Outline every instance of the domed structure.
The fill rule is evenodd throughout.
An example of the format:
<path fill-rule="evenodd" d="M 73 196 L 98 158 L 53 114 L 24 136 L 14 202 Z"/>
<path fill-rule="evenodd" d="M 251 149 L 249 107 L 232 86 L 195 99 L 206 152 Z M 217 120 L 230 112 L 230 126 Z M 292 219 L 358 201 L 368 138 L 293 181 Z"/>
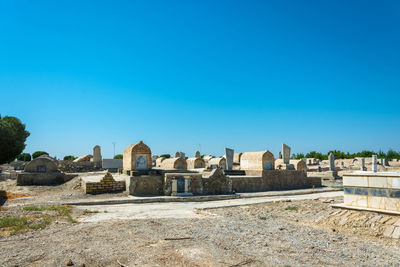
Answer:
<path fill-rule="evenodd" d="M 273 155 L 270 151 L 266 150 L 267 151 L 251 152 L 246 152 L 242 154 L 240 161 L 240 169 L 243 170 L 274 170 L 275 160 Z"/>
<path fill-rule="evenodd" d="M 131 171 L 132 170 L 147 170 L 152 168 L 152 161 L 151 152 L 150 148 L 141 141 L 139 143 L 130 145 L 124 150 L 123 157 L 123 169 Z"/>
<path fill-rule="evenodd" d="M 187 164 L 187 168 L 190 169 L 201 168 L 205 168 L 205 162 L 202 158 L 198 158 L 194 157 L 196 158 L 190 158 L 186 159 Z"/>
<path fill-rule="evenodd" d="M 24 169 L 24 172 L 37 173 L 50 173 L 59 172 L 55 159 L 52 158 L 46 155 L 44 155 L 34 159 L 27 164 Z"/>
<path fill-rule="evenodd" d="M 179 157 L 175 157 L 173 158 L 169 158 L 165 159 L 160 163 L 160 167 L 164 169 L 179 169 L 186 170 L 187 168 L 187 163 L 185 159 Z"/>

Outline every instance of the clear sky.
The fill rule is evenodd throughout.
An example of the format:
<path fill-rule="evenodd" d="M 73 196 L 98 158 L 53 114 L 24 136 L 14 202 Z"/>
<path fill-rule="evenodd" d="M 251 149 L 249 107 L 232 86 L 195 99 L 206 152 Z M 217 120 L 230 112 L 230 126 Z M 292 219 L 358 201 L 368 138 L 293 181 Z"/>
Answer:
<path fill-rule="evenodd" d="M 42 150 L 60 158 L 70 154 L 77 156 L 91 152 L 94 145 L 101 145 L 104 159 L 113 156 L 113 142 L 116 142 L 116 152 L 121 154 L 127 145 L 143 140 L 157 154 L 183 151 L 190 156 L 200 149 L 202 154 L 223 155 L 225 147 L 233 148 L 236 152 L 253 151 L 268 149 L 277 155 L 282 142 L 290 145 L 294 153 L 316 150 L 323 152 L 333 149 L 355 152 L 364 149 L 377 150 L 400 149 L 400 1 L 297 1 L 218 1 L 149 1 L 38 1 L 1 0 L 0 8 L 0 114 L 19 117 L 31 133 L 27 141 L 26 153 Z"/>

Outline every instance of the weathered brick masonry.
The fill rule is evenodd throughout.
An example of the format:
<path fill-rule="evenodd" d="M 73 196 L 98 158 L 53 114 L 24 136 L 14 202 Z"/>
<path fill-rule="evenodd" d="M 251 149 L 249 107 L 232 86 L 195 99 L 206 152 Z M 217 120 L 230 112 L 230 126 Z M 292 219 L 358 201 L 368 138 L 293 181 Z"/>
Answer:
<path fill-rule="evenodd" d="M 84 186 L 84 190 L 86 194 L 94 194 L 107 193 L 111 193 L 122 192 L 126 190 L 126 185 L 125 181 L 115 181 L 111 174 L 107 172 L 100 182 L 86 182 Z"/>

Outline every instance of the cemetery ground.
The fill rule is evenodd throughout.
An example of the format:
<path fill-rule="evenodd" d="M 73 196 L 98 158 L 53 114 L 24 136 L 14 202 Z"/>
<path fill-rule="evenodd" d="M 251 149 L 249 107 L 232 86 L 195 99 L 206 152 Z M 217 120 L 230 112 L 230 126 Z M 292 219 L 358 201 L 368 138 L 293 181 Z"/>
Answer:
<path fill-rule="evenodd" d="M 48 187 L 14 187 L 10 181 L 0 182 L 0 187 L 14 193 L 13 198 L 6 201 L 0 207 L 0 266 L 66 266 L 69 262 L 77 266 L 142 266 L 250 266 L 273 265 L 290 266 L 363 265 L 367 266 L 386 265 L 397 265 L 400 261 L 399 239 L 388 238 L 385 232 L 386 225 L 399 223 L 400 216 L 395 216 L 366 212 L 342 210 L 331 207 L 333 203 L 342 203 L 343 197 L 341 191 L 288 196 L 275 196 L 202 202 L 132 204 L 75 206 L 60 205 L 59 199 L 74 200 L 84 198 L 92 198 L 81 193 L 79 178 L 75 178 L 66 184 Z M 107 194 L 95 196 L 96 199 L 111 197 Z M 124 195 L 118 194 L 113 197 Z"/>

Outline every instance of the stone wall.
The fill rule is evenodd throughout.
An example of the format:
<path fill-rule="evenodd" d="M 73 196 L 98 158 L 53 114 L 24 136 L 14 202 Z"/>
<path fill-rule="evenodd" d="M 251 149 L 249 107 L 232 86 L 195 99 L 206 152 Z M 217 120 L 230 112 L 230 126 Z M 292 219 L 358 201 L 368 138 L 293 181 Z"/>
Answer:
<path fill-rule="evenodd" d="M 87 161 L 75 162 L 67 160 L 57 161 L 58 169 L 64 172 L 70 173 L 83 172 L 88 172 L 101 170 L 101 168 L 100 163 Z"/>
<path fill-rule="evenodd" d="M 94 194 L 109 193 L 113 193 L 122 192 L 126 190 L 126 185 L 125 181 L 118 181 L 114 180 L 114 179 L 110 173 L 106 173 L 106 175 L 99 181 L 101 182 L 83 182 L 83 189 L 86 194 Z"/>
<path fill-rule="evenodd" d="M 163 195 L 163 176 L 159 175 L 143 175 L 139 176 L 131 176 L 131 177 L 127 179 L 127 189 L 130 195 L 138 195 L 136 196 L 145 195 Z"/>
<path fill-rule="evenodd" d="M 260 170 L 250 170 L 246 171 L 246 176 L 229 176 L 232 181 L 232 190 L 235 190 L 235 192 L 257 192 L 261 191 L 299 189 L 304 188 L 321 187 L 321 179 L 317 177 L 313 178 L 307 177 L 306 173 L 302 171 L 284 170 L 258 171 Z"/>

